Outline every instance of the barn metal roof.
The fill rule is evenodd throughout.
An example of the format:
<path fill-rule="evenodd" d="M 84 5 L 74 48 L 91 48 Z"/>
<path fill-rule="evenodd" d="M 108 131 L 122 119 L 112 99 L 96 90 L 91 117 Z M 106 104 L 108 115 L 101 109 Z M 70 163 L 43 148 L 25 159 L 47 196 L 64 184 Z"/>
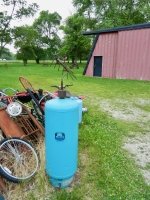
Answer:
<path fill-rule="evenodd" d="M 116 32 L 121 31 L 131 30 L 138 29 L 150 28 L 150 23 L 144 23 L 142 24 L 138 24 L 127 26 L 123 26 L 114 28 L 110 28 L 101 30 L 89 31 L 81 33 L 84 35 L 94 35 L 104 33 Z"/>

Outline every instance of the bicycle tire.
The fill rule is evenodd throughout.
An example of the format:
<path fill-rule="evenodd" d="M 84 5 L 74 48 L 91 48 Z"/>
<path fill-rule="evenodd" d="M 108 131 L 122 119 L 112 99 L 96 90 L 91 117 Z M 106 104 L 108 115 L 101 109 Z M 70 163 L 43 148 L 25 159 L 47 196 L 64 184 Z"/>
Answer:
<path fill-rule="evenodd" d="M 35 150 L 29 142 L 23 139 L 18 138 L 14 137 L 15 138 L 6 138 L 1 140 L 0 143 L 0 175 L 7 179 L 8 181 L 16 183 L 28 180 L 33 177 L 36 173 L 39 165 L 39 161 L 38 156 Z"/>

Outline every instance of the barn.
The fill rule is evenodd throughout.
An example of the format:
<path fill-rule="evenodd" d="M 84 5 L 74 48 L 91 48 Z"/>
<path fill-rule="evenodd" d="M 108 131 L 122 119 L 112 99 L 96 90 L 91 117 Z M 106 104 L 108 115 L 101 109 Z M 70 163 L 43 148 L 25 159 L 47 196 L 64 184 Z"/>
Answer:
<path fill-rule="evenodd" d="M 139 24 L 119 27 L 106 29 L 102 30 L 83 32 L 83 35 L 96 35 L 94 43 L 88 59 L 84 70 L 83 75 L 89 76 L 93 76 L 105 78 L 129 79 L 140 80 L 150 80 L 150 23 L 145 23 L 143 24 Z"/>

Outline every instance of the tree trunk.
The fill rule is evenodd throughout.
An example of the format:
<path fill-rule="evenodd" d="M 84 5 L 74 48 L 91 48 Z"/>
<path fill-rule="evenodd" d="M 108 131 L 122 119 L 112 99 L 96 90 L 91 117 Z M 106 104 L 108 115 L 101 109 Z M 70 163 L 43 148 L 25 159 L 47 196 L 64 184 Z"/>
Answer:
<path fill-rule="evenodd" d="M 23 60 L 24 67 L 25 66 L 27 65 L 27 60 Z"/>
<path fill-rule="evenodd" d="M 36 64 L 40 64 L 38 57 L 36 60 Z"/>
<path fill-rule="evenodd" d="M 74 63 L 75 59 L 76 58 L 72 58 L 72 65 Z"/>
<path fill-rule="evenodd" d="M 80 59 L 80 65 L 82 61 L 82 60 L 81 56 Z"/>

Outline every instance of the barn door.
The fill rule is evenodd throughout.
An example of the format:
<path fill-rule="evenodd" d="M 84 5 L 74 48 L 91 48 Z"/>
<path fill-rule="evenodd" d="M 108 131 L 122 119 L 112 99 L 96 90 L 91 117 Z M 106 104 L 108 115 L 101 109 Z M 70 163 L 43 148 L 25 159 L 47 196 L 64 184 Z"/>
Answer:
<path fill-rule="evenodd" d="M 94 65 L 93 76 L 97 76 L 101 77 L 102 75 L 102 56 L 94 56 Z"/>

